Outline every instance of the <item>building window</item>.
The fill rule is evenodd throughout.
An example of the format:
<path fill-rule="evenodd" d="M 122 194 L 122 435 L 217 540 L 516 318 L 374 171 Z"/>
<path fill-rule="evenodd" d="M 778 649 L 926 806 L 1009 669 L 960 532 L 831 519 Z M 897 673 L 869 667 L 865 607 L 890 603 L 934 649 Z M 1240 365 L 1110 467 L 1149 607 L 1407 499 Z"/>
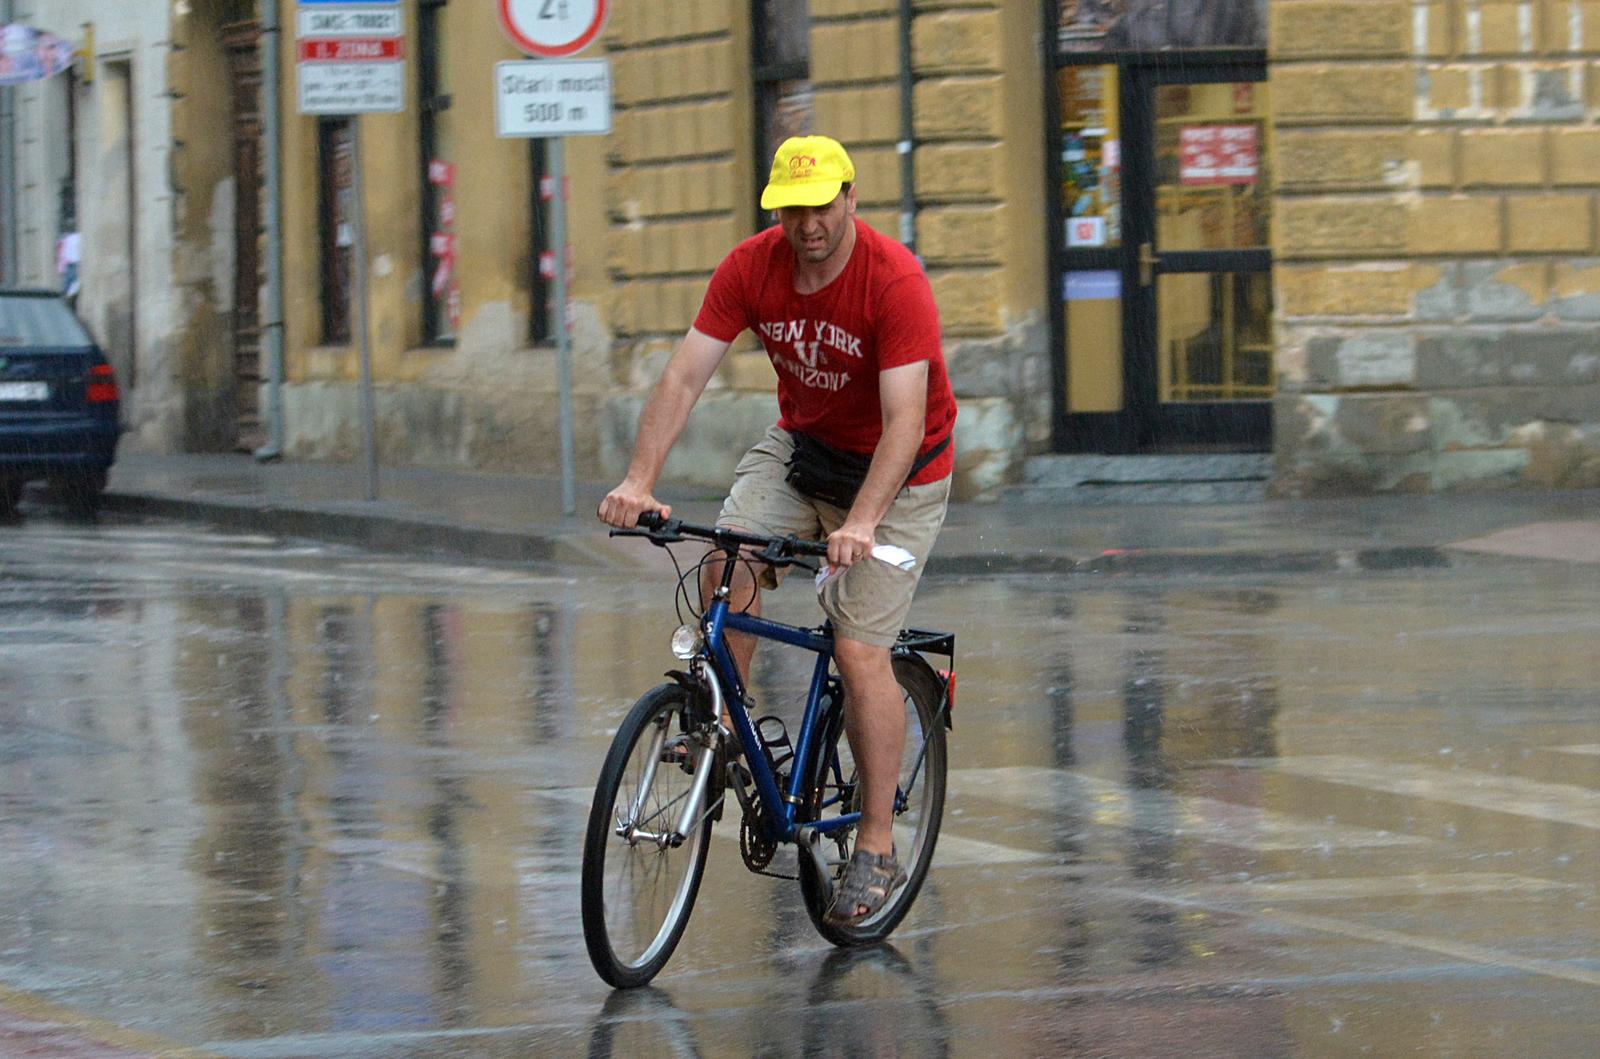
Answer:
<path fill-rule="evenodd" d="M 352 173 L 354 123 L 349 117 L 318 119 L 319 216 L 322 340 L 325 345 L 346 345 L 351 341 L 351 295 L 353 230 L 355 197 Z"/>
<path fill-rule="evenodd" d="M 451 139 L 450 116 L 451 97 L 446 90 L 441 57 L 444 53 L 447 0 L 421 0 L 418 12 L 418 49 L 419 149 L 421 172 L 421 226 L 424 269 L 423 328 L 425 341 L 434 344 L 452 344 L 459 325 L 460 310 L 454 192 L 455 168 Z"/>
<path fill-rule="evenodd" d="M 813 101 L 809 70 L 809 20 L 807 0 L 753 0 L 752 66 L 755 91 L 756 188 L 763 188 L 769 176 L 771 161 L 779 143 L 791 136 L 809 134 L 813 129 Z M 756 206 L 756 228 L 770 225 L 770 217 Z"/>
<path fill-rule="evenodd" d="M 530 286 L 530 316 L 529 339 L 534 345 L 553 341 L 553 318 L 550 303 L 554 285 L 556 259 L 550 236 L 550 212 L 554 191 L 554 181 L 549 172 L 545 139 L 531 139 L 530 143 L 530 260 L 534 263 Z"/>

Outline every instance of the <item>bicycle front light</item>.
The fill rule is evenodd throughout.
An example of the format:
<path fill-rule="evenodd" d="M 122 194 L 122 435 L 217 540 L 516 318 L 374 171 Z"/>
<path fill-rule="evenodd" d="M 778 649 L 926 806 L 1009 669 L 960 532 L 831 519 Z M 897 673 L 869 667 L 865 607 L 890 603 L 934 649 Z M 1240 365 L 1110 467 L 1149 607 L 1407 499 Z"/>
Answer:
<path fill-rule="evenodd" d="M 673 655 L 680 660 L 690 660 L 698 654 L 702 644 L 702 634 L 697 625 L 685 624 L 678 627 L 671 636 L 671 650 Z"/>

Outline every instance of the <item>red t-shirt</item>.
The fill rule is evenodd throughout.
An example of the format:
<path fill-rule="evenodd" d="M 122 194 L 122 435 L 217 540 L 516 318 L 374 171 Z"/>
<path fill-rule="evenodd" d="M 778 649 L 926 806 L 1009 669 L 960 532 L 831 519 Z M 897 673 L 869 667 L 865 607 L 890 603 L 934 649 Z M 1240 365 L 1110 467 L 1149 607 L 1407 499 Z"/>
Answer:
<path fill-rule="evenodd" d="M 729 343 L 748 327 L 757 334 L 778 372 L 779 427 L 808 433 L 841 450 L 871 455 L 882 436 L 882 416 L 878 375 L 881 370 L 926 360 L 929 366 L 925 429 L 919 456 L 939 444 L 952 432 L 957 410 L 943 359 L 939 320 L 929 283 L 918 261 L 905 247 L 856 220 L 856 242 L 844 271 L 824 288 L 807 296 L 794 290 L 795 254 L 777 225 L 743 241 L 718 265 L 693 327 L 710 337 Z M 953 447 L 948 447 L 910 480 L 910 485 L 942 480 L 953 469 Z"/>

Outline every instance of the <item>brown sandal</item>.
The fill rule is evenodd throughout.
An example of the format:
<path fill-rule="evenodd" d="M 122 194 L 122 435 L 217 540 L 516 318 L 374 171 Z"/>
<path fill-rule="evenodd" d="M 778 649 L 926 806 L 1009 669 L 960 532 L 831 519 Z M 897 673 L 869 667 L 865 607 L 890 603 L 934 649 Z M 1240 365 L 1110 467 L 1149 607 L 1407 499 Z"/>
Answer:
<path fill-rule="evenodd" d="M 836 888 L 833 901 L 824 918 L 831 925 L 845 927 L 855 926 L 880 911 L 892 893 L 908 881 L 894 854 L 876 854 L 857 849 L 853 854 Z"/>

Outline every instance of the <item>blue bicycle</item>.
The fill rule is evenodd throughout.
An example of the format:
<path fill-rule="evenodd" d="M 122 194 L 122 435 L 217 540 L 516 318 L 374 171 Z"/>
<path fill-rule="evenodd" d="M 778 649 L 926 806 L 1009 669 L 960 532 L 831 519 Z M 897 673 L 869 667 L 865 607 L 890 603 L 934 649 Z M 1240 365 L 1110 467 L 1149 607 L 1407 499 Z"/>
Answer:
<path fill-rule="evenodd" d="M 803 628 L 732 611 L 729 601 L 737 561 L 814 569 L 806 559 L 826 556 L 826 544 L 687 524 L 652 514 L 641 517 L 639 530 L 614 530 L 612 535 L 638 535 L 664 547 L 692 540 L 709 543 L 704 559 L 679 573 L 679 615 L 692 617 L 672 634 L 672 653 L 687 665 L 639 699 L 617 731 L 600 773 L 587 828 L 582 867 L 582 919 L 589 956 L 602 979 L 619 989 L 644 985 L 665 966 L 685 930 L 701 882 L 713 826 L 723 816 L 730 790 L 741 812 L 739 844 L 747 868 L 766 875 L 780 845 L 796 844 L 798 877 L 810 920 L 829 942 L 843 947 L 885 938 L 908 913 L 928 872 L 940 827 L 946 783 L 946 732 L 952 721 L 954 635 L 910 629 L 901 633 L 891 659 L 906 707 L 907 733 L 895 803 L 894 839 L 907 880 L 873 916 L 847 927 L 823 919 L 849 855 L 859 813 L 857 776 L 844 730 L 844 695 L 833 661 L 832 627 Z M 751 719 L 747 694 L 725 638 L 730 629 L 816 653 L 801 723 L 792 741 L 778 716 Z M 698 573 L 704 564 L 722 563 L 721 583 L 703 613 L 696 613 Z M 942 655 L 948 664 L 941 672 L 926 659 Z"/>

